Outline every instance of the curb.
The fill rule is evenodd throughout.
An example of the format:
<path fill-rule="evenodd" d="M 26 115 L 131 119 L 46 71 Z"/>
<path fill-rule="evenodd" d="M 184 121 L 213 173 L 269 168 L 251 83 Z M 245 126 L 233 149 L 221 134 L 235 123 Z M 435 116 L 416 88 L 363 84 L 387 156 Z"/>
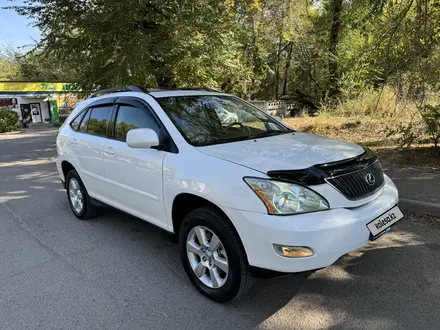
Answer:
<path fill-rule="evenodd" d="M 403 211 L 417 213 L 425 214 L 433 216 L 440 217 L 440 204 L 433 203 L 415 200 L 403 198 L 399 198 L 399 205 Z"/>

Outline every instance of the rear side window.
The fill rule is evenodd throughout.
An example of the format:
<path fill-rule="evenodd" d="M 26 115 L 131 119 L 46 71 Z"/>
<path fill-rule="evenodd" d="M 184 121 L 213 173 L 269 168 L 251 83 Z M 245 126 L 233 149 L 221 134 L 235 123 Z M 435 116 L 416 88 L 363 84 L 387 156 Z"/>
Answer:
<path fill-rule="evenodd" d="M 71 123 L 70 126 L 76 131 L 78 131 L 80 124 L 87 111 L 84 111 L 78 115 Z"/>
<path fill-rule="evenodd" d="M 145 111 L 136 107 L 125 105 L 121 105 L 118 112 L 115 125 L 115 139 L 122 141 L 126 141 L 126 136 L 129 130 L 140 128 L 150 128 L 155 130 L 159 136 L 160 129 L 157 123 L 152 117 L 152 116 Z"/>
<path fill-rule="evenodd" d="M 98 107 L 90 109 L 91 113 L 89 118 L 87 120 L 87 133 L 94 135 L 101 136 L 106 136 L 107 132 L 108 124 L 112 106 L 104 106 L 102 107 Z"/>

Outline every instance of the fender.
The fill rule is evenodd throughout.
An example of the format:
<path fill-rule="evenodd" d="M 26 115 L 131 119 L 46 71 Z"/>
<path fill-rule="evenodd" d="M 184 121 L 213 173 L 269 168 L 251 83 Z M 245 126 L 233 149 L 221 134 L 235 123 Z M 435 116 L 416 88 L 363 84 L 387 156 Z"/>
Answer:
<path fill-rule="evenodd" d="M 182 143 L 178 147 L 182 149 L 182 153 L 186 157 L 179 157 L 179 154 L 167 153 L 164 159 L 163 168 L 163 197 L 169 230 L 173 232 L 172 209 L 174 199 L 180 194 L 185 193 L 194 195 L 207 200 L 218 207 L 226 214 L 228 208 L 251 211 L 266 214 L 268 210 L 257 196 L 246 184 L 242 177 L 251 176 L 265 177 L 265 175 L 249 168 L 204 154 L 193 147 Z M 229 178 L 226 181 L 222 179 L 225 175 Z M 234 219 L 229 219 L 231 220 L 234 225 Z"/>

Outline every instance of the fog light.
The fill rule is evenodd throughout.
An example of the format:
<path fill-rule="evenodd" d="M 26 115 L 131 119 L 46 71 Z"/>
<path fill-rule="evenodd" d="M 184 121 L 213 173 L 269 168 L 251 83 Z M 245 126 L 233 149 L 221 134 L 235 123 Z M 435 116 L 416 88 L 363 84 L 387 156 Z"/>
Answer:
<path fill-rule="evenodd" d="M 274 248 L 277 253 L 281 256 L 292 258 L 300 258 L 313 256 L 313 252 L 310 248 L 306 247 L 285 246 L 282 246 L 274 244 Z"/>

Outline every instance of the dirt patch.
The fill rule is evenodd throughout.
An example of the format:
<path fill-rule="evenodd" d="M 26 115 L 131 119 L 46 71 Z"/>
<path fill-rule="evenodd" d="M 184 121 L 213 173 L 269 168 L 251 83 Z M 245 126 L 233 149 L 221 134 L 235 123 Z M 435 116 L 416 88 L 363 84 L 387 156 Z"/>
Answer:
<path fill-rule="evenodd" d="M 357 118 L 336 117 L 327 115 L 322 115 L 314 117 L 309 117 L 287 118 L 284 121 L 288 126 L 296 130 L 322 135 L 357 143 L 369 144 L 370 146 L 391 145 L 395 145 L 393 138 L 387 136 L 388 130 L 397 128 L 399 124 L 394 120 L 389 119 Z"/>
<path fill-rule="evenodd" d="M 440 156 L 439 154 L 432 145 L 418 145 L 410 148 L 404 149 L 399 149 L 395 147 L 371 147 L 383 163 L 394 164 L 409 166 L 419 166 L 428 167 L 436 171 L 440 171 Z"/>

